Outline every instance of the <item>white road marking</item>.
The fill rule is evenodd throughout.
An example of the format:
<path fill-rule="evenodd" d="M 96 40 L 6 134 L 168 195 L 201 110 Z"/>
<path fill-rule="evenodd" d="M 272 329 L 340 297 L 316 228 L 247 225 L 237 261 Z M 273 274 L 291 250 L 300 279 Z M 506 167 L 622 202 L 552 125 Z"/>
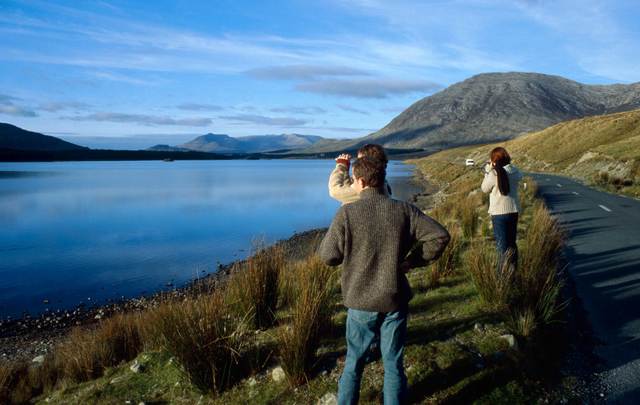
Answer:
<path fill-rule="evenodd" d="M 558 183 L 557 185 L 556 183 L 557 187 L 561 188 L 562 186 L 562 185 Z"/>
<path fill-rule="evenodd" d="M 572 193 L 575 195 L 581 195 L 577 192 L 573 191 Z"/>
<path fill-rule="evenodd" d="M 599 205 L 600 208 L 608 212 L 612 212 L 612 210 L 607 207 L 603 205 Z"/>

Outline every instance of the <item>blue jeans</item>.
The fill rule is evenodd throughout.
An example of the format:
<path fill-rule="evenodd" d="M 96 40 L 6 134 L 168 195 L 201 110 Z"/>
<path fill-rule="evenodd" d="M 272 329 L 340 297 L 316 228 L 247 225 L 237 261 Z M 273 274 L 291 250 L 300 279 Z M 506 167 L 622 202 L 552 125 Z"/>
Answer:
<path fill-rule="evenodd" d="M 496 243 L 499 257 L 498 266 L 501 271 L 506 256 L 509 251 L 511 252 L 510 262 L 513 266 L 517 266 L 518 254 L 516 241 L 517 231 L 518 213 L 509 213 L 511 214 L 493 215 L 491 217 L 493 228 L 494 236 Z"/>
<path fill-rule="evenodd" d="M 339 381 L 338 396 L 338 405 L 358 404 L 361 379 L 369 346 L 378 332 L 380 336 L 380 346 L 384 368 L 384 404 L 400 404 L 405 402 L 407 393 L 407 379 L 404 372 L 403 357 L 407 331 L 407 309 L 385 313 L 371 312 L 352 309 L 348 309 L 346 329 L 347 352 L 344 370 Z"/>

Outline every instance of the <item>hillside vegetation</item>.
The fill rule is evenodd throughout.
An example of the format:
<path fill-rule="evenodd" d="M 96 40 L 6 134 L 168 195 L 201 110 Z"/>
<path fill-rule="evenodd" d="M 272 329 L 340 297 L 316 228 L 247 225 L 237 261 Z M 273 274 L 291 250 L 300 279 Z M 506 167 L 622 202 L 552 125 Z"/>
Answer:
<path fill-rule="evenodd" d="M 640 197 L 640 110 L 579 119 L 560 123 L 538 132 L 531 133 L 517 139 L 501 143 L 511 154 L 515 164 L 526 170 L 560 174 L 582 180 L 589 184 L 636 197 Z M 462 161 L 466 158 L 473 158 L 479 163 L 487 160 L 489 151 L 498 144 L 461 148 L 440 152 L 435 159 L 449 159 L 455 161 Z"/>

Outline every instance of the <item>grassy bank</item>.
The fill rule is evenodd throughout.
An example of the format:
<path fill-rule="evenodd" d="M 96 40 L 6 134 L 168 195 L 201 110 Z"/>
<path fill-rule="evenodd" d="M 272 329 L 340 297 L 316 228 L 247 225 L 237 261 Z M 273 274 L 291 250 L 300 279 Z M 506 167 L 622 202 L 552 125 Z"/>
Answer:
<path fill-rule="evenodd" d="M 560 123 L 538 132 L 528 134 L 500 145 L 505 146 L 516 160 L 518 166 L 530 171 L 553 173 L 563 175 L 581 180 L 590 185 L 609 191 L 640 198 L 640 110 L 590 117 Z M 479 162 L 486 161 L 489 152 L 496 144 L 443 151 L 441 158 L 458 159 L 472 158 Z"/>
<path fill-rule="evenodd" d="M 346 350 L 344 339 L 346 311 L 341 304 L 338 283 L 340 270 L 326 267 L 312 253 L 295 260 L 286 260 L 277 248 L 259 251 L 221 284 L 192 297 L 161 303 L 154 308 L 103 319 L 93 328 L 78 328 L 39 364 L 20 363 L 0 364 L 0 402 L 94 403 L 151 402 L 230 404 L 234 403 L 314 403 L 327 394 L 335 393 Z M 412 403 L 529 402 L 537 398 L 554 399 L 548 387 L 554 356 L 544 344 L 560 318 L 556 271 L 557 245 L 543 252 L 541 235 L 561 238 L 553 220 L 537 201 L 531 181 L 522 194 L 525 208 L 520 225 L 520 260 L 528 269 L 496 277 L 496 262 L 486 212 L 486 198 L 476 191 L 480 183 L 479 173 L 436 155 L 417 161 L 419 169 L 442 187 L 432 213 L 452 231 L 453 239 L 441 260 L 431 266 L 410 271 L 409 278 L 416 297 L 410 303 L 409 335 L 405 362 Z M 381 360 L 373 360 L 366 368 L 362 384 L 361 403 L 378 403 L 381 397 L 383 372 Z M 317 240 L 310 242 L 310 253 Z"/>

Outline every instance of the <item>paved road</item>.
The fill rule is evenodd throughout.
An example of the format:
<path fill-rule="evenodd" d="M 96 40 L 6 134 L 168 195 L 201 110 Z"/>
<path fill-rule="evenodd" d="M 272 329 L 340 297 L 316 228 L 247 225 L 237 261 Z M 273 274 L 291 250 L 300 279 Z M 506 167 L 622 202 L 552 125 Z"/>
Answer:
<path fill-rule="evenodd" d="M 595 351 L 604 361 L 606 371 L 602 374 L 603 382 L 609 387 L 608 402 L 640 404 L 640 201 L 597 191 L 563 177 L 547 175 L 534 175 L 539 184 L 541 193 L 550 209 L 569 232 L 567 247 L 568 269 L 576 285 L 577 294 L 582 301 L 595 336 L 602 343 Z"/>

